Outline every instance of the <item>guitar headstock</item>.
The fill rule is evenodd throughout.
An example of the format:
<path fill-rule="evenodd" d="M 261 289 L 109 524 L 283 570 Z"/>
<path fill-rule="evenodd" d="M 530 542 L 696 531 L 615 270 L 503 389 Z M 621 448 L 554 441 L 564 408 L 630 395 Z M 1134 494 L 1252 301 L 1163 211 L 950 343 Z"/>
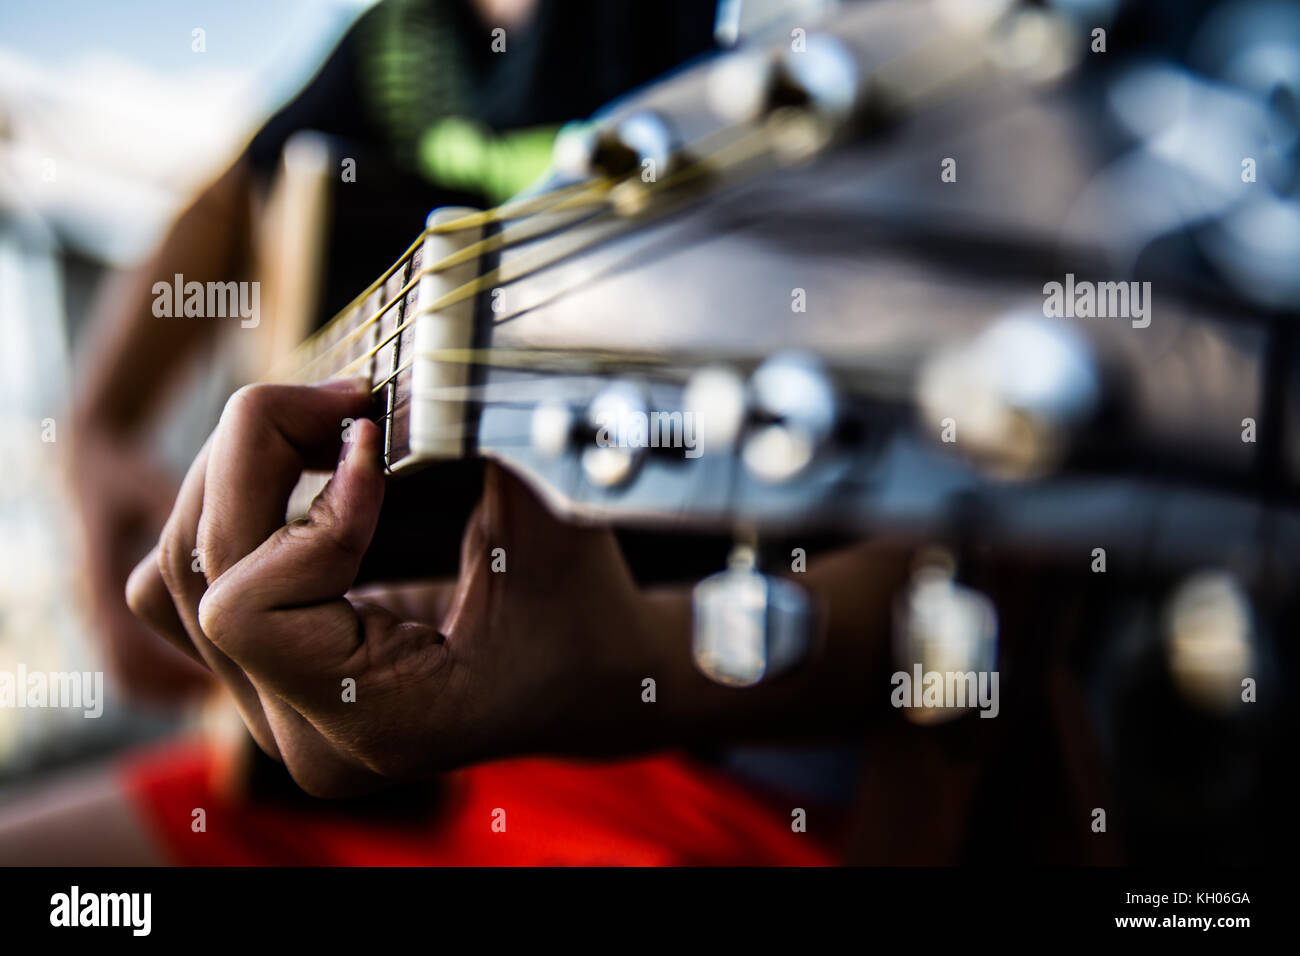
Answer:
<path fill-rule="evenodd" d="M 1290 314 L 1237 295 L 1183 257 L 1140 257 L 1141 221 L 1116 214 L 1107 123 L 1088 84 L 1067 82 L 1088 36 L 1044 9 L 1008 3 L 962 14 L 962 5 L 896 2 L 856 5 L 833 21 L 683 69 L 561 136 L 551 181 L 498 211 L 439 211 L 412 249 L 369 293 L 360 324 L 325 332 L 324 349 L 348 360 L 342 372 L 368 371 L 383 405 L 388 467 L 399 476 L 432 461 L 476 455 L 496 460 L 524 478 L 557 514 L 613 526 L 733 535 L 741 541 L 731 569 L 697 592 L 697 651 L 755 606 L 741 642 L 772 666 L 779 634 L 808 634 L 808 607 L 753 568 L 755 541 L 889 531 L 1076 562 L 1102 539 L 1110 556 L 1159 575 L 1219 564 L 1225 555 L 1255 554 L 1254 587 L 1285 582 L 1300 564 L 1295 548 L 1259 548 L 1260 522 L 1299 529 L 1300 444 L 1275 413 L 1296 377 L 1269 347 Z M 1243 440 L 1244 428 L 1266 420 L 1274 431 L 1266 447 Z M 744 661 L 715 661 L 719 680 L 745 672 Z M 1100 190 L 1107 214 L 1090 209 Z"/>
<path fill-rule="evenodd" d="M 1149 549 L 1154 527 L 1177 529 L 1169 560 L 1192 563 L 1221 552 L 1225 523 L 1247 538 L 1251 527 L 1235 523 L 1259 474 L 1255 448 L 1240 441 L 1241 421 L 1261 414 L 1261 395 L 1241 384 L 1262 375 L 1259 330 L 1268 317 L 1248 307 L 1215 311 L 1180 274 L 1152 272 L 1163 294 L 1154 332 L 1135 320 L 1072 321 L 1044 316 L 1044 286 L 1070 272 L 1099 277 L 1112 237 L 1061 230 L 1095 171 L 1077 149 L 1077 127 L 1094 121 L 1087 107 L 1049 84 L 1071 51 L 1054 23 L 952 24 L 926 5 L 882 3 L 857 8 L 793 53 L 790 39 L 694 66 L 618 106 L 559 147 L 568 189 L 593 176 L 601 202 L 554 217 L 534 238 L 505 243 L 480 265 L 475 346 L 441 359 L 470 365 L 465 382 L 424 397 L 464 405 L 466 450 L 499 460 L 526 478 L 555 510 L 578 520 L 679 530 L 864 533 L 892 528 L 944 536 L 981 514 L 991 539 L 1072 552 L 1107 527 L 1114 548 Z M 1039 68 L 1009 68 L 995 51 L 1018 31 L 1040 38 Z M 944 158 L 956 155 L 963 171 L 952 183 L 944 178 Z M 1234 377 L 1187 375 L 1226 363 Z"/>

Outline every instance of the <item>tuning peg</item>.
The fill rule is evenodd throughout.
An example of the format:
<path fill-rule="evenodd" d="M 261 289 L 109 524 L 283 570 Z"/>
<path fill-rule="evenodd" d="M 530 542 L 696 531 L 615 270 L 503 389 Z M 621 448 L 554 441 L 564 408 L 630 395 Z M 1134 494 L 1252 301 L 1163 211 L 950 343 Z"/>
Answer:
<path fill-rule="evenodd" d="M 534 451 L 544 459 L 556 459 L 563 455 L 569 448 L 573 438 L 576 422 L 573 409 L 567 403 L 556 400 L 545 400 L 535 406 L 530 423 L 530 443 Z"/>
<path fill-rule="evenodd" d="M 656 177 L 666 175 L 676 164 L 680 149 L 680 139 L 666 118 L 654 110 L 640 110 L 625 117 L 614 125 L 582 123 L 565 127 L 557 138 L 554 151 L 554 161 L 557 169 L 576 178 L 599 176 L 618 178 L 650 168 L 654 170 Z"/>
<path fill-rule="evenodd" d="M 1079 332 L 1058 321 L 1052 322 L 1035 315 L 1013 316 L 996 322 L 973 339 L 941 351 L 923 365 L 918 380 L 918 405 L 925 425 L 939 435 L 947 419 L 957 426 L 955 448 L 1004 478 L 1038 477 L 1056 466 L 1101 405 L 1102 371 L 1091 347 Z"/>
<path fill-rule="evenodd" d="M 581 461 L 584 474 L 593 485 L 604 488 L 618 487 L 631 479 L 647 454 L 649 412 L 643 389 L 629 382 L 616 382 L 600 391 L 587 407 L 586 424 L 592 437 L 591 442 L 582 452 Z"/>
<path fill-rule="evenodd" d="M 724 121 L 740 124 L 767 121 L 774 134 L 774 144 L 781 157 L 794 161 L 815 152 L 828 142 L 836 129 L 854 113 L 860 99 L 858 66 L 854 55 L 837 37 L 812 33 L 800 50 L 783 49 L 779 52 L 740 52 L 721 59 L 708 78 L 707 95 L 712 108 Z"/>
<path fill-rule="evenodd" d="M 711 106 L 722 119 L 736 123 L 755 122 L 783 107 L 798 107 L 812 109 L 834 119 L 841 119 L 851 113 L 857 101 L 859 83 L 857 63 L 853 53 L 838 39 L 829 35 L 815 33 L 806 37 L 805 47 L 798 51 L 783 48 L 779 53 L 744 51 L 721 58 L 708 77 L 707 95 Z"/>
<path fill-rule="evenodd" d="M 717 683 L 739 687 L 752 686 L 792 669 L 808 655 L 815 621 L 808 592 L 792 582 L 756 571 L 753 547 L 738 545 L 733 551 L 726 570 L 702 580 L 693 592 L 693 657 L 699 670 Z"/>
<path fill-rule="evenodd" d="M 710 454 L 725 454 L 735 446 L 739 439 L 745 423 L 748 401 L 744 381 L 735 371 L 722 366 L 710 365 L 699 369 L 691 375 L 685 387 L 682 400 L 685 412 L 691 415 L 699 446 Z"/>
<path fill-rule="evenodd" d="M 1255 613 L 1250 599 L 1238 578 L 1231 573 L 1216 570 L 1194 573 L 1180 584 L 1166 605 L 1164 627 L 1164 644 L 1171 676 L 1179 692 L 1189 701 L 1207 711 L 1227 713 L 1241 702 L 1242 681 L 1253 673 L 1258 661 Z"/>
<path fill-rule="evenodd" d="M 749 471 L 761 480 L 774 483 L 790 480 L 804 470 L 831 436 L 836 422 L 837 410 L 834 390 L 819 361 L 805 353 L 789 352 L 771 356 L 756 369 L 750 381 L 753 413 L 759 424 L 746 437 L 741 455 Z"/>
<path fill-rule="evenodd" d="M 894 648 L 896 664 L 914 689 L 928 675 L 939 674 L 946 687 L 949 675 L 977 675 L 984 675 L 986 686 L 996 668 L 998 625 L 996 610 L 991 600 L 981 592 L 956 582 L 954 558 L 946 551 L 937 549 L 925 552 L 918 559 L 907 589 L 894 609 Z M 952 701 L 944 700 L 941 704 L 917 707 L 904 695 L 905 716 L 914 723 L 938 723 L 958 717 L 977 702 L 967 698 L 963 707 L 954 707 Z"/>

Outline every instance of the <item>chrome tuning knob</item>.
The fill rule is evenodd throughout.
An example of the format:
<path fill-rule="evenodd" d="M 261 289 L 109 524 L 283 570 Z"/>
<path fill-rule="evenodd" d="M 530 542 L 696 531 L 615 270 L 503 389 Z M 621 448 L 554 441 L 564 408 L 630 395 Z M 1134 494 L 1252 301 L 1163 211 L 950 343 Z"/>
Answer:
<path fill-rule="evenodd" d="M 1168 667 L 1176 689 L 1190 702 L 1208 712 L 1229 713 L 1242 702 L 1243 681 L 1256 671 L 1260 655 L 1255 609 L 1243 584 L 1235 575 L 1223 570 L 1205 570 L 1192 574 L 1180 583 L 1165 608 L 1164 635 Z"/>
<path fill-rule="evenodd" d="M 649 413 L 643 390 L 632 383 L 620 382 L 609 386 L 596 395 L 587 408 L 586 423 L 592 434 L 592 443 L 583 450 L 581 462 L 584 473 L 591 484 L 604 488 L 613 488 L 625 483 L 633 477 L 646 455 L 649 444 Z"/>
<path fill-rule="evenodd" d="M 757 423 L 745 439 L 742 456 L 748 470 L 762 480 L 774 483 L 790 480 L 805 470 L 832 435 L 837 415 L 834 390 L 820 362 L 804 353 L 783 353 L 767 359 L 755 371 L 750 381 L 752 407 Z"/>
<path fill-rule="evenodd" d="M 684 389 L 682 401 L 685 413 L 690 415 L 699 447 L 711 454 L 725 454 L 735 447 L 743 431 L 747 413 L 747 395 L 744 381 L 738 374 L 726 367 L 710 365 L 701 368 L 692 373 Z"/>
<path fill-rule="evenodd" d="M 653 110 L 640 110 L 612 125 L 592 124 L 572 124 L 561 131 L 554 148 L 554 161 L 557 168 L 568 175 L 579 178 L 602 176 L 620 178 L 633 173 L 651 171 L 654 179 L 669 173 L 677 162 L 681 144 L 678 136 L 665 117 Z"/>
<path fill-rule="evenodd" d="M 983 593 L 956 582 L 954 558 L 945 550 L 937 549 L 924 552 L 917 560 L 909 586 L 894 608 L 894 655 L 899 670 L 895 683 L 896 705 L 904 708 L 905 716 L 914 723 L 927 724 L 948 721 L 975 707 L 990 703 L 992 709 L 984 707 L 984 712 L 996 717 L 997 700 L 987 698 L 990 690 L 996 695 L 996 673 L 998 621 L 994 603 Z M 954 699 L 947 699 L 948 688 L 954 688 Z M 961 700 L 955 699 L 959 687 Z"/>
<path fill-rule="evenodd" d="M 733 551 L 726 570 L 702 580 L 693 591 L 693 655 L 697 668 L 714 682 L 735 687 L 752 686 L 792 669 L 807 656 L 813 637 L 814 617 L 810 598 L 804 589 L 785 579 L 765 575 L 756 570 L 754 549 L 740 544 Z"/>
<path fill-rule="evenodd" d="M 1003 478 L 1032 478 L 1050 471 L 1063 459 L 1073 441 L 1100 409 L 1102 394 L 1102 372 L 1092 349 L 1082 334 L 1061 322 L 1030 314 L 1001 319 L 968 342 L 941 351 L 923 365 L 918 381 L 918 403 L 925 426 L 954 445 L 957 450 Z"/>
<path fill-rule="evenodd" d="M 783 49 L 780 53 L 742 52 L 722 58 L 709 76 L 707 94 L 712 108 L 723 120 L 733 123 L 768 122 L 776 136 L 777 153 L 794 160 L 820 149 L 857 108 L 860 98 L 859 71 L 855 56 L 840 40 L 825 34 L 808 35 L 801 49 Z"/>
<path fill-rule="evenodd" d="M 540 456 L 546 459 L 555 459 L 560 457 L 569 449 L 574 433 L 576 421 L 573 409 L 566 403 L 555 400 L 545 400 L 536 405 L 531 416 L 530 429 L 530 443 L 533 450 Z"/>

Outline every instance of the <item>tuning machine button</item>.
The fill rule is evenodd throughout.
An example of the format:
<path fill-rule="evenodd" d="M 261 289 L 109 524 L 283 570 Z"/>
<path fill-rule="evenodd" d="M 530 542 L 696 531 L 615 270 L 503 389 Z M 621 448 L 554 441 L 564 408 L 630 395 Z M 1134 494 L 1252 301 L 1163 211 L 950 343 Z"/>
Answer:
<path fill-rule="evenodd" d="M 723 366 L 711 365 L 696 370 L 687 381 L 682 398 L 684 413 L 690 415 L 699 448 L 710 454 L 719 454 L 734 448 L 739 440 L 745 424 L 748 404 L 745 382 L 734 370 Z"/>
<path fill-rule="evenodd" d="M 722 58 L 708 78 L 707 94 L 714 111 L 726 122 L 737 123 L 767 122 L 779 157 L 795 161 L 819 150 L 830 140 L 836 129 L 852 116 L 860 100 L 858 64 L 854 55 L 837 37 L 815 33 L 806 37 L 802 49 L 784 48 L 779 52 L 741 52 Z"/>
<path fill-rule="evenodd" d="M 700 582 L 693 591 L 693 657 L 698 669 L 713 681 L 729 686 L 747 687 L 775 677 L 793 668 L 806 657 L 812 642 L 814 619 L 811 601 L 806 591 L 792 582 L 757 572 L 753 547 L 738 545 L 732 552 L 727 569 Z"/>
<path fill-rule="evenodd" d="M 804 471 L 831 437 L 836 422 L 837 408 L 834 390 L 820 361 L 803 353 L 783 353 L 767 359 L 755 371 L 750 381 L 752 415 L 755 421 L 744 441 L 742 456 L 748 470 L 759 479 L 773 483 L 788 481 Z"/>
<path fill-rule="evenodd" d="M 1074 440 L 1101 408 L 1102 373 L 1092 348 L 1082 334 L 1063 323 L 1028 314 L 1001 319 L 969 341 L 941 351 L 923 365 L 918 380 L 918 404 L 925 426 L 940 436 L 946 426 L 954 429 L 955 448 L 1001 477 L 1030 478 L 1048 472 L 1062 460 Z"/>
<path fill-rule="evenodd" d="M 1259 641 L 1255 611 L 1247 591 L 1236 575 L 1216 569 L 1196 572 L 1181 582 L 1167 604 L 1164 614 L 1164 643 L 1168 666 L 1175 688 L 1190 702 L 1204 710 L 1221 714 L 1231 713 L 1241 702 L 1243 681 L 1253 673 L 1259 662 Z"/>
<path fill-rule="evenodd" d="M 592 436 L 591 443 L 583 449 L 581 461 L 584 474 L 593 485 L 604 488 L 613 488 L 624 484 L 634 476 L 647 454 L 649 413 L 643 388 L 629 382 L 617 382 L 600 391 L 587 407 L 585 423 Z"/>
<path fill-rule="evenodd" d="M 980 679 L 989 688 L 996 670 L 998 622 L 995 606 L 985 594 L 957 582 L 955 559 L 944 549 L 928 549 L 917 558 L 908 588 L 894 608 L 894 650 L 897 667 L 909 678 L 912 695 L 904 695 L 905 716 L 914 723 L 927 724 L 949 721 L 979 702 L 963 692 L 962 705 L 946 699 L 937 704 L 914 706 L 929 675 L 939 675 L 946 685 L 949 675 L 975 674 L 978 688 Z"/>
<path fill-rule="evenodd" d="M 560 458 L 571 445 L 577 421 L 574 411 L 569 404 L 556 400 L 544 400 L 535 406 L 531 417 L 530 430 L 530 442 L 533 449 L 539 456 L 548 459 Z"/>
<path fill-rule="evenodd" d="M 632 113 L 613 124 L 572 124 L 562 130 L 556 141 L 553 158 L 557 170 L 575 178 L 606 177 L 616 179 L 626 178 L 639 185 L 654 182 L 674 171 L 679 164 L 681 153 L 681 139 L 668 120 L 657 111 L 646 109 Z"/>

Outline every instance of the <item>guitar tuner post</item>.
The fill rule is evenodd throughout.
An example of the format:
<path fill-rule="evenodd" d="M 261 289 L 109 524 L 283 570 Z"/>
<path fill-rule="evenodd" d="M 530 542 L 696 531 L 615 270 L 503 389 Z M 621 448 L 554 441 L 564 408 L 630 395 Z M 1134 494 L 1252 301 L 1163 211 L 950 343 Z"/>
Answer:
<path fill-rule="evenodd" d="M 641 176 L 649 171 L 652 181 L 668 175 L 680 166 L 682 157 L 682 142 L 669 120 L 657 111 L 647 109 L 634 112 L 613 124 L 576 124 L 562 130 L 556 141 L 553 160 L 557 169 L 575 178 L 606 177 L 617 179 Z"/>
<path fill-rule="evenodd" d="M 808 591 L 791 581 L 762 573 L 757 568 L 757 547 L 752 538 L 735 544 L 728 559 L 728 568 L 697 583 L 693 593 L 692 654 L 697 668 L 715 683 L 738 688 L 751 687 L 790 672 L 808 657 L 815 629 L 815 616 Z"/>
<path fill-rule="evenodd" d="M 599 392 L 587 407 L 583 425 L 592 437 L 581 453 L 581 462 L 584 475 L 591 484 L 606 489 L 617 488 L 629 482 L 641 467 L 647 455 L 649 436 L 643 432 L 648 426 L 650 416 L 644 388 L 630 381 L 619 381 L 609 385 Z"/>
<path fill-rule="evenodd" d="M 743 51 L 722 58 L 708 77 L 707 96 L 715 114 L 725 121 L 738 124 L 756 123 L 778 111 L 788 109 L 815 112 L 837 123 L 852 114 L 860 100 L 860 77 L 855 55 L 837 38 L 828 34 L 815 33 L 806 37 L 802 49 L 796 50 L 783 48 L 779 51 Z"/>
<path fill-rule="evenodd" d="M 756 369 L 749 382 L 751 427 L 743 443 L 742 457 L 749 472 L 759 480 L 769 483 L 785 483 L 805 472 L 833 435 L 839 415 L 834 387 L 820 361 L 806 353 L 788 352 L 768 358 Z"/>

